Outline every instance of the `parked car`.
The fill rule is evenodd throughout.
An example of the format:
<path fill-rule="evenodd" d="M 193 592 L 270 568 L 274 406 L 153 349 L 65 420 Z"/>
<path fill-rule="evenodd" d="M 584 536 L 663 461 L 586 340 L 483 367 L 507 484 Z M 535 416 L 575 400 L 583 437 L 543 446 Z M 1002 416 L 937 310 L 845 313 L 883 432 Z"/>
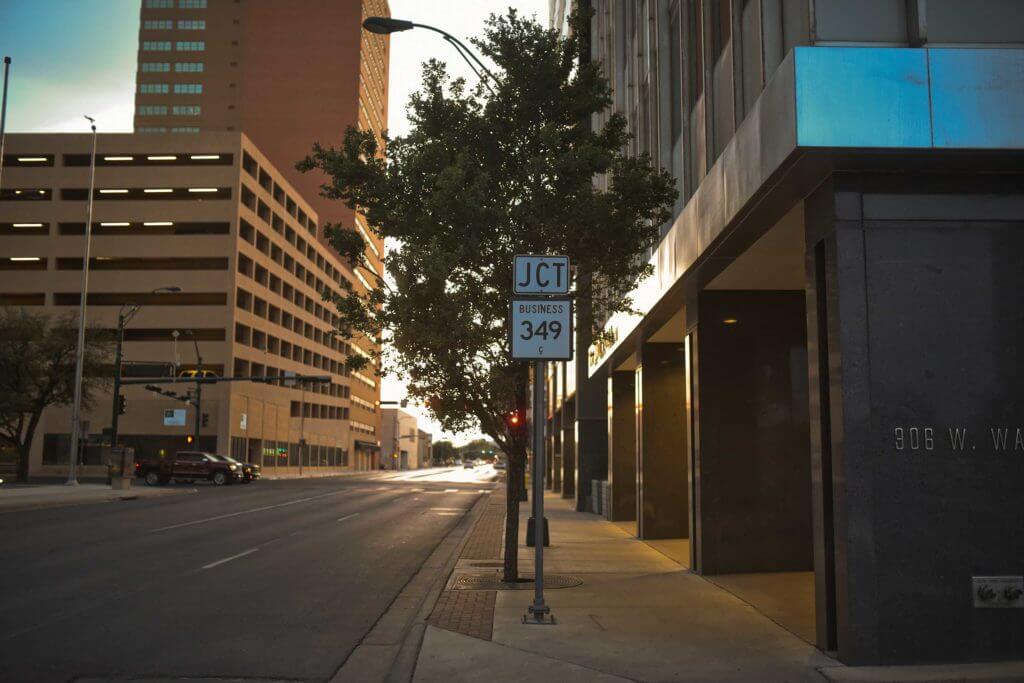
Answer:
<path fill-rule="evenodd" d="M 493 465 L 495 470 L 507 470 L 507 463 L 503 460 L 496 460 Z"/>
<path fill-rule="evenodd" d="M 473 461 L 471 460 L 464 460 L 463 465 L 464 469 L 474 469 L 475 465 Z"/>
<path fill-rule="evenodd" d="M 216 454 L 213 457 L 220 459 L 226 462 L 238 465 L 242 473 L 242 483 L 250 483 L 256 479 L 261 478 L 261 465 L 249 462 L 242 462 L 230 456 Z"/>
<path fill-rule="evenodd" d="M 193 482 L 199 480 L 207 480 L 218 486 L 234 483 L 243 479 L 243 469 L 239 464 L 222 460 L 213 454 L 197 451 L 178 451 L 173 458 L 144 458 L 136 462 L 136 475 L 144 479 L 148 486 L 165 485 L 171 481 Z"/>

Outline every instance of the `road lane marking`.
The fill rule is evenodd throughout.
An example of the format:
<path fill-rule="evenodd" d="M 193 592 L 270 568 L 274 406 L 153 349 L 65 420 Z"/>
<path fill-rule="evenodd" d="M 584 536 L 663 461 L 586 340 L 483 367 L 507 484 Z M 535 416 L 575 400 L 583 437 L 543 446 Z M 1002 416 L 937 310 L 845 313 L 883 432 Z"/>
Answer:
<path fill-rule="evenodd" d="M 348 490 L 343 490 L 317 496 L 307 497 L 273 505 L 259 507 L 197 520 L 166 526 L 151 530 L 149 533 L 154 533 L 181 528 L 234 517 L 261 511 L 280 508 L 321 498 L 348 492 Z"/>
<path fill-rule="evenodd" d="M 445 488 L 444 493 L 458 493 L 459 491 L 459 489 L 451 488 L 450 489 L 446 489 Z"/>
<path fill-rule="evenodd" d="M 464 511 L 464 508 L 450 507 L 433 507 L 429 510 L 436 511 L 457 511 L 459 512 Z"/>
<path fill-rule="evenodd" d="M 211 563 L 203 566 L 201 570 L 207 570 L 245 556 L 249 555 L 258 551 L 260 547 L 255 547 L 250 549 L 229 557 Z"/>
<path fill-rule="evenodd" d="M 463 513 L 455 512 L 437 512 L 434 514 L 441 516 L 459 516 Z"/>
<path fill-rule="evenodd" d="M 337 519 L 337 522 L 342 522 L 346 520 L 350 519 L 359 515 L 361 513 L 357 512 L 348 515 L 341 518 Z"/>

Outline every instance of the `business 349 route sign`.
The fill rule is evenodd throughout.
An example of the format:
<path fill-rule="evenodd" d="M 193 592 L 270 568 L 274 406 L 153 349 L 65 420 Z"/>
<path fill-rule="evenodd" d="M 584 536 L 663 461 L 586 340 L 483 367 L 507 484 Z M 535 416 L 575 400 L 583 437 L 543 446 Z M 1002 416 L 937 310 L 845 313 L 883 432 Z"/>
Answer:
<path fill-rule="evenodd" d="M 531 360 L 571 360 L 573 356 L 573 303 L 571 299 L 512 298 L 511 303 L 509 332 L 510 338 L 511 354 L 514 359 Z"/>

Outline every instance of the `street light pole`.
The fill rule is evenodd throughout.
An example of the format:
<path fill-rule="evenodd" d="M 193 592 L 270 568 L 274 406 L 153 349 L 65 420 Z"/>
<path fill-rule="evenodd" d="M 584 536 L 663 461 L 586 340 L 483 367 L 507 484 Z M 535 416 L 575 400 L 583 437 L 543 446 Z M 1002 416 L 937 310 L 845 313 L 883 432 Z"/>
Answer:
<path fill-rule="evenodd" d="M 4 75 L 2 95 L 2 103 L 0 103 L 0 187 L 2 187 L 2 182 L 3 160 L 5 141 L 7 100 L 9 68 L 12 60 L 8 55 L 3 58 L 4 70 Z"/>
<path fill-rule="evenodd" d="M 383 35 L 419 28 L 427 29 L 442 35 L 444 39 L 452 45 L 488 90 L 494 95 L 494 91 L 484 74 L 492 81 L 497 82 L 494 76 L 473 52 L 454 36 L 437 27 L 389 17 L 373 16 L 367 18 L 362 24 L 364 29 L 372 33 Z"/>
<path fill-rule="evenodd" d="M 69 475 L 66 485 L 77 486 L 77 462 L 79 455 L 80 423 L 82 396 L 82 385 L 85 345 L 85 335 L 90 254 L 94 197 L 97 138 L 97 129 L 93 118 L 84 116 L 89 121 L 92 133 L 92 148 L 90 166 L 90 178 L 88 198 L 87 219 L 85 227 L 85 246 L 82 273 L 78 332 L 74 386 L 74 394 L 72 416 Z"/>
<path fill-rule="evenodd" d="M 110 432 L 111 440 L 111 449 L 117 448 L 120 407 L 120 394 L 122 374 L 122 351 L 125 327 L 140 309 L 141 305 L 133 304 L 128 306 L 128 310 L 123 306 L 119 312 L 118 318 L 114 372 L 113 403 Z M 152 294 L 180 292 L 182 288 L 175 286 L 153 289 Z M 121 457 L 121 470 L 123 474 L 124 462 L 124 454 L 122 450 Z"/>

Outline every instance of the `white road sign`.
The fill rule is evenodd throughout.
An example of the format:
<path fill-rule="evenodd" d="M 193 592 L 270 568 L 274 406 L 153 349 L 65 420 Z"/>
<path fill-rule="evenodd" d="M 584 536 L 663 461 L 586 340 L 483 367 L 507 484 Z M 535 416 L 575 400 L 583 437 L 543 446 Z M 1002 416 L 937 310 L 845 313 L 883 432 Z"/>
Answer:
<path fill-rule="evenodd" d="M 573 355 L 572 341 L 573 335 L 573 324 L 572 303 L 571 299 L 527 299 L 512 299 L 511 303 L 509 335 L 513 358 L 528 360 L 571 360 Z"/>
<path fill-rule="evenodd" d="M 165 409 L 163 421 L 164 426 L 185 426 L 186 422 L 186 409 Z"/>
<path fill-rule="evenodd" d="M 516 255 L 514 259 L 514 294 L 562 295 L 568 294 L 570 277 L 569 268 L 569 260 L 567 256 Z"/>

